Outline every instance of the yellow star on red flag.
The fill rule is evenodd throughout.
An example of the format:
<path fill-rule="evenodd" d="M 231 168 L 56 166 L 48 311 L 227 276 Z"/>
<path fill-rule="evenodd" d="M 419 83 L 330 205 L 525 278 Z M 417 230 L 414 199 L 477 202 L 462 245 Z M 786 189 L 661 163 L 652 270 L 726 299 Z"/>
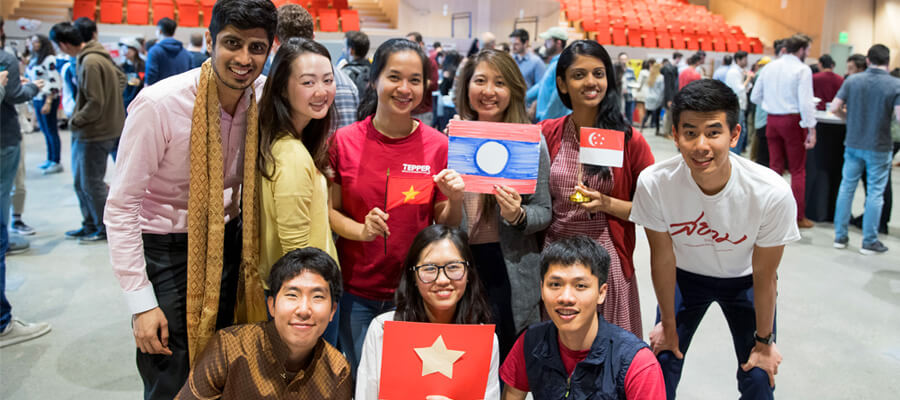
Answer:
<path fill-rule="evenodd" d="M 464 351 L 452 350 L 448 350 L 440 334 L 435 341 L 430 347 L 418 348 L 414 348 L 415 352 L 418 354 L 422 361 L 422 376 L 437 372 L 451 379 L 453 378 L 453 364 L 466 353 Z"/>
<path fill-rule="evenodd" d="M 404 203 L 406 203 L 415 199 L 416 195 L 417 195 L 422 192 L 416 191 L 414 186 L 412 184 L 407 192 L 400 192 L 405 196 Z"/>

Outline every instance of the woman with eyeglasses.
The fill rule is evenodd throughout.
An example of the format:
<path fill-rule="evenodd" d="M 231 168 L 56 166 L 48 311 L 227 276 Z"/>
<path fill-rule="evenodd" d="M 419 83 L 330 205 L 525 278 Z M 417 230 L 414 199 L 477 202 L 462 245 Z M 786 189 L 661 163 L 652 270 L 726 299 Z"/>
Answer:
<path fill-rule="evenodd" d="M 378 399 L 385 321 L 398 321 L 455 324 L 491 324 L 491 310 L 487 303 L 477 271 L 472 266 L 472 257 L 466 233 L 456 228 L 435 224 L 424 229 L 416 235 L 404 262 L 399 286 L 395 293 L 396 310 L 384 313 L 375 318 L 369 326 L 364 342 L 356 383 L 356 399 Z M 493 336 L 491 364 L 484 399 L 500 399 L 500 390 L 498 377 L 499 355 L 497 336 Z"/>

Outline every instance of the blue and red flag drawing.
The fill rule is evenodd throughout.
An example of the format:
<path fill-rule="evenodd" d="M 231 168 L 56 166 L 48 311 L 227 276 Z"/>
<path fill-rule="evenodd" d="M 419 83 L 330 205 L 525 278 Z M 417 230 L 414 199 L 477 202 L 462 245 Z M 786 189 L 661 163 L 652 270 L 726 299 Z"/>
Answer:
<path fill-rule="evenodd" d="M 505 185 L 513 188 L 521 194 L 534 194 L 538 174 L 540 154 L 540 127 L 536 125 L 453 120 L 449 127 L 448 167 L 461 174 L 465 182 L 467 192 L 484 193 L 494 193 L 494 185 Z"/>

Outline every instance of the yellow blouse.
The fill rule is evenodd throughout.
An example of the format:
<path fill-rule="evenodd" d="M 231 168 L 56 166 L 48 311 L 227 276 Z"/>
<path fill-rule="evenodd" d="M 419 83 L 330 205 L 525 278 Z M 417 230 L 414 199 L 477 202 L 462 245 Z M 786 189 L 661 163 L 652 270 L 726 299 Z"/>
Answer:
<path fill-rule="evenodd" d="M 289 136 L 285 136 L 275 142 L 272 147 L 275 169 L 271 180 L 260 176 L 259 180 L 261 213 L 259 230 L 260 234 L 260 257 L 259 274 L 263 282 L 263 286 L 268 289 L 267 281 L 272 265 L 285 254 L 292 250 L 305 247 L 315 247 L 327 252 L 337 263 L 338 257 L 328 218 L 328 191 L 326 178 L 316 167 L 311 155 L 301 141 Z"/>

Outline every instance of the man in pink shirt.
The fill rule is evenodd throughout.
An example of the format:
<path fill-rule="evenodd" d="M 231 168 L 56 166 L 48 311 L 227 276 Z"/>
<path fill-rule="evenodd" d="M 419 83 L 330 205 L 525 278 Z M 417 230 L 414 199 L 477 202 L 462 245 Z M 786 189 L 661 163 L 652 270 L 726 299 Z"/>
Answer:
<path fill-rule="evenodd" d="M 208 140 L 209 147 L 220 146 L 224 191 L 218 199 L 213 194 L 208 201 L 210 208 L 218 201 L 224 201 L 224 243 L 207 242 L 210 248 L 224 248 L 222 257 L 201 254 L 211 275 L 221 270 L 221 285 L 218 295 L 218 313 L 213 309 L 216 330 L 230 325 L 234 318 L 239 266 L 241 262 L 241 214 L 245 137 L 248 132 L 248 118 L 252 94 L 261 95 L 264 79 L 260 75 L 275 34 L 277 11 L 269 0 L 221 0 L 216 3 L 206 36 L 210 64 L 163 80 L 143 90 L 131 104 L 119 147 L 116 178 L 111 187 L 105 214 L 112 265 L 130 310 L 137 352 L 137 365 L 144 384 L 144 399 L 172 399 L 188 377 L 190 360 L 202 349 L 202 342 L 189 352 L 188 319 L 190 307 L 188 280 L 189 191 L 193 159 L 191 137 L 200 128 L 213 133 L 217 119 L 222 140 Z M 209 123 L 203 125 L 194 114 L 195 104 L 215 104 L 216 98 L 207 98 L 206 93 L 216 93 L 220 112 L 199 113 L 209 116 Z M 198 88 L 208 82 L 210 90 L 200 94 Z M 202 286 L 190 288 L 191 293 L 210 289 Z M 209 220 L 210 231 L 220 222 Z M 209 160 L 210 169 L 219 161 Z M 210 211 L 210 219 L 219 217 Z"/>

